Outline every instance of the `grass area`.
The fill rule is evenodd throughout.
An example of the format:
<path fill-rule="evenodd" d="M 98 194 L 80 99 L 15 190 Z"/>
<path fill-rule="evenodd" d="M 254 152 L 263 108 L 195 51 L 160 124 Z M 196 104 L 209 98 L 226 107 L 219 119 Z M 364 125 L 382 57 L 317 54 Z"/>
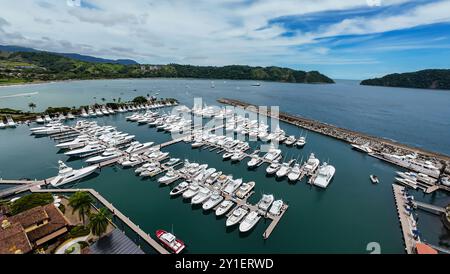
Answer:
<path fill-rule="evenodd" d="M 11 212 L 12 216 L 22 212 L 35 207 L 40 206 L 46 205 L 52 203 L 54 199 L 51 193 L 35 193 L 28 195 L 24 196 L 19 199 L 15 201 L 10 205 Z"/>

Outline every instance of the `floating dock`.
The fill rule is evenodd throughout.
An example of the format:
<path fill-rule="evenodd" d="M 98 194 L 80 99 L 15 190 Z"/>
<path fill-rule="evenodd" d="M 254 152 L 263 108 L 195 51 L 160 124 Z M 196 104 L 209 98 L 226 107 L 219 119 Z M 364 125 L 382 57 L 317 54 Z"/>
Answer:
<path fill-rule="evenodd" d="M 405 207 L 406 203 L 404 199 L 402 191 L 405 190 L 405 187 L 396 184 L 392 184 L 393 192 L 397 209 L 397 211 L 400 223 L 406 251 L 407 254 L 415 254 L 415 247 L 416 243 L 420 242 L 420 240 L 415 240 L 411 232 L 411 228 L 410 217 L 406 212 Z"/>

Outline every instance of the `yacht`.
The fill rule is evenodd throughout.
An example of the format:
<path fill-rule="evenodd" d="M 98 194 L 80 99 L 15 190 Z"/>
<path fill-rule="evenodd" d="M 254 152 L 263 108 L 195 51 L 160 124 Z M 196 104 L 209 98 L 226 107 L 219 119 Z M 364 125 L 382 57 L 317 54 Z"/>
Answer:
<path fill-rule="evenodd" d="M 240 232 L 247 232 L 252 229 L 261 218 L 261 216 L 256 212 L 258 211 L 251 211 L 244 219 L 240 224 L 239 227 Z"/>
<path fill-rule="evenodd" d="M 86 163 L 93 164 L 98 163 L 109 160 L 117 158 L 121 156 L 122 156 L 122 152 L 120 151 L 116 148 L 107 148 L 102 154 L 97 156 L 91 157 L 86 160 Z"/>
<path fill-rule="evenodd" d="M 316 158 L 315 157 L 314 153 L 311 153 L 308 160 L 306 162 L 302 167 L 302 170 L 308 175 L 312 175 L 318 167 L 320 163 L 320 161 Z"/>
<path fill-rule="evenodd" d="M 67 183 L 73 182 L 83 178 L 93 173 L 97 168 L 97 166 L 91 166 L 83 168 L 77 170 L 67 166 L 62 161 L 58 161 L 59 166 L 59 170 L 58 175 L 51 180 L 50 183 L 52 186 L 57 187 Z"/>
<path fill-rule="evenodd" d="M 52 120 L 49 115 L 45 115 L 44 117 L 44 121 L 47 123 L 52 122 Z"/>
<path fill-rule="evenodd" d="M 135 170 L 135 174 L 139 174 L 150 168 L 159 167 L 159 163 L 155 162 L 148 162 L 144 164 L 136 169 Z"/>
<path fill-rule="evenodd" d="M 306 138 L 302 136 L 300 137 L 299 138 L 296 143 L 296 147 L 301 148 L 305 146 L 306 142 Z"/>
<path fill-rule="evenodd" d="M 133 142 L 126 150 L 127 153 L 132 153 L 144 150 L 144 149 L 148 148 L 154 144 L 154 142 L 149 142 L 143 143 L 137 142 Z"/>
<path fill-rule="evenodd" d="M 418 185 L 417 187 L 417 181 L 414 181 L 410 179 L 408 179 L 396 177 L 395 180 L 400 183 L 406 186 L 410 187 L 414 189 L 417 189 Z"/>
<path fill-rule="evenodd" d="M 86 146 L 82 148 L 69 151 L 64 153 L 66 156 L 70 156 L 71 157 L 73 156 L 77 157 L 81 157 L 85 155 L 102 152 L 104 149 L 105 151 L 105 146 L 102 145 L 97 142 L 91 142 L 86 145 Z"/>
<path fill-rule="evenodd" d="M 251 182 L 243 183 L 236 192 L 236 196 L 239 198 L 243 199 L 255 186 L 255 182 L 253 181 L 249 181 Z"/>
<path fill-rule="evenodd" d="M 67 116 L 68 119 L 71 120 L 75 119 L 75 117 L 70 111 Z"/>
<path fill-rule="evenodd" d="M 316 178 L 314 179 L 313 184 L 320 187 L 325 188 L 326 188 L 333 177 L 335 173 L 335 167 L 324 162 L 319 168 L 318 174 Z"/>
<path fill-rule="evenodd" d="M 229 211 L 234 204 L 234 202 L 230 200 L 225 200 L 221 202 L 219 206 L 216 210 L 215 212 L 216 216 L 220 216 L 224 214 Z"/>
<path fill-rule="evenodd" d="M 191 203 L 194 204 L 198 204 L 202 203 L 206 200 L 211 196 L 211 190 L 205 187 L 200 187 L 200 188 L 197 194 L 191 199 Z"/>
<path fill-rule="evenodd" d="M 206 180 L 205 183 L 212 185 L 222 174 L 222 172 L 220 171 L 212 173 Z"/>
<path fill-rule="evenodd" d="M 183 198 L 187 199 L 191 198 L 197 194 L 199 192 L 200 188 L 199 184 L 195 182 L 194 182 L 190 184 L 187 190 L 183 192 Z"/>
<path fill-rule="evenodd" d="M 17 125 L 14 121 L 11 116 L 7 116 L 6 118 L 7 120 L 7 124 L 5 124 L 9 127 L 16 127 Z"/>
<path fill-rule="evenodd" d="M 239 161 L 241 160 L 246 156 L 244 152 L 239 150 L 237 151 L 231 156 L 231 160 L 234 161 Z"/>
<path fill-rule="evenodd" d="M 263 194 L 261 199 L 258 203 L 258 208 L 259 208 L 264 211 L 267 211 L 274 200 L 274 196 L 270 194 L 270 195 Z"/>
<path fill-rule="evenodd" d="M 422 173 L 410 172 L 396 172 L 399 176 L 406 179 L 410 179 L 414 181 L 418 181 L 431 185 L 435 184 L 437 180 L 427 175 Z"/>
<path fill-rule="evenodd" d="M 36 119 L 36 123 L 40 124 L 44 124 L 45 122 L 43 118 L 41 117 L 43 116 L 37 116 Z"/>
<path fill-rule="evenodd" d="M 368 143 L 361 145 L 355 144 L 351 144 L 352 148 L 358 151 L 364 152 L 367 153 L 371 153 L 374 151 L 369 147 L 369 143 Z"/>
<path fill-rule="evenodd" d="M 2 129 L 6 128 L 6 126 L 3 121 L 4 120 L 0 119 L 0 129 Z"/>
<path fill-rule="evenodd" d="M 247 166 L 250 168 L 252 168 L 257 167 L 261 162 L 262 164 L 262 160 L 257 154 L 253 154 L 252 156 L 251 154 L 251 160 L 247 162 Z"/>
<path fill-rule="evenodd" d="M 143 160 L 137 155 L 133 154 L 129 156 L 129 158 L 121 163 L 122 166 L 125 167 L 133 167 L 137 165 L 142 163 Z"/>
<path fill-rule="evenodd" d="M 164 164 L 167 166 L 172 166 L 180 162 L 180 159 L 178 158 L 170 158 L 169 161 L 168 161 Z"/>
<path fill-rule="evenodd" d="M 234 154 L 234 152 L 225 152 L 222 157 L 224 160 L 230 159 Z"/>
<path fill-rule="evenodd" d="M 221 187 L 225 185 L 232 177 L 230 176 L 228 176 L 224 174 L 221 175 L 217 178 L 215 186 L 216 185 L 217 185 Z"/>
<path fill-rule="evenodd" d="M 248 212 L 248 210 L 243 208 L 244 207 L 239 207 L 234 210 L 233 210 L 232 214 L 228 217 L 226 221 L 226 225 L 227 227 L 232 226 L 240 222 L 245 216 Z"/>
<path fill-rule="evenodd" d="M 242 183 L 242 178 L 239 179 L 231 180 L 230 180 L 223 190 L 226 193 L 230 195 L 237 189 L 239 188 Z"/>
<path fill-rule="evenodd" d="M 371 175 L 369 176 L 371 181 L 372 181 L 373 184 L 378 184 L 379 182 L 379 178 L 375 175 Z"/>
<path fill-rule="evenodd" d="M 95 112 L 96 116 L 103 116 L 103 114 L 101 110 L 100 109 L 96 109 Z"/>
<path fill-rule="evenodd" d="M 271 147 L 267 153 L 263 156 L 264 159 L 270 162 L 277 160 L 281 155 L 281 151 L 280 149 L 276 149 L 273 147 Z"/>
<path fill-rule="evenodd" d="M 163 230 L 157 230 L 156 232 L 156 236 L 164 246 L 169 249 L 176 254 L 182 253 L 180 252 L 185 249 L 185 245 L 184 242 L 178 239 L 171 233 L 167 232 Z"/>
<path fill-rule="evenodd" d="M 275 173 L 281 168 L 281 164 L 278 163 L 278 161 L 275 161 L 271 163 L 266 169 L 266 173 L 270 175 Z"/>
<path fill-rule="evenodd" d="M 290 166 L 292 161 L 288 162 L 286 162 L 282 163 L 280 169 L 276 172 L 276 176 L 279 178 L 283 178 L 285 176 L 290 172 L 291 168 Z"/>
<path fill-rule="evenodd" d="M 159 183 L 168 185 L 168 184 L 172 183 L 180 178 L 180 176 L 172 169 L 171 169 L 167 171 L 167 172 L 164 176 L 159 178 L 158 181 Z"/>
<path fill-rule="evenodd" d="M 292 135 L 292 136 L 287 137 L 285 141 L 284 142 L 286 145 L 291 146 L 295 143 L 296 143 L 296 139 L 295 136 Z"/>
<path fill-rule="evenodd" d="M 174 196 L 179 195 L 188 189 L 189 185 L 189 183 L 185 181 L 183 181 L 170 191 L 170 196 Z"/>
<path fill-rule="evenodd" d="M 140 173 L 139 176 L 144 177 L 152 177 L 158 174 L 163 171 L 159 165 L 158 163 L 154 163 L 154 164 L 149 166 Z"/>
<path fill-rule="evenodd" d="M 203 207 L 202 205 L 203 210 L 209 210 L 211 209 L 220 203 L 224 199 L 223 196 L 221 196 L 219 191 L 214 191 L 207 201 L 203 203 Z"/>
<path fill-rule="evenodd" d="M 90 140 L 90 138 L 86 135 L 82 135 L 84 136 L 79 136 L 73 140 L 68 142 L 61 143 L 56 145 L 57 148 L 62 149 L 67 149 L 81 147 L 86 145 Z"/>
<path fill-rule="evenodd" d="M 85 118 L 89 117 L 89 115 L 83 107 L 81 110 L 81 117 Z"/>
<path fill-rule="evenodd" d="M 279 200 L 274 201 L 271 207 L 270 208 L 269 213 L 276 216 L 280 214 L 281 212 L 281 210 L 283 206 L 283 202 L 281 199 Z"/>
<path fill-rule="evenodd" d="M 195 140 L 191 145 L 192 148 L 197 148 L 203 146 L 204 144 L 202 140 Z"/>
<path fill-rule="evenodd" d="M 45 127 L 45 129 L 35 130 L 32 131 L 32 134 L 37 136 L 52 135 L 50 134 L 61 133 L 71 131 L 71 128 L 67 126 L 60 125 L 57 125 L 53 126 Z"/>
<path fill-rule="evenodd" d="M 299 164 L 297 162 L 293 167 L 288 174 L 288 177 L 289 181 L 297 181 L 301 175 L 301 169 Z"/>

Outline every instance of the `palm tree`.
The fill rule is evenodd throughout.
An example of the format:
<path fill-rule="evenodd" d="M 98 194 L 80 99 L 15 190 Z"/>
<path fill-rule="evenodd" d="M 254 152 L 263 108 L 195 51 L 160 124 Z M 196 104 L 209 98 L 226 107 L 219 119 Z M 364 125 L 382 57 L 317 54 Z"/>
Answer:
<path fill-rule="evenodd" d="M 32 102 L 31 101 L 28 105 L 28 107 L 34 112 L 35 107 L 36 109 L 36 104 Z"/>
<path fill-rule="evenodd" d="M 112 102 L 116 102 L 116 98 L 111 99 L 114 101 Z"/>
<path fill-rule="evenodd" d="M 91 231 L 92 234 L 99 237 L 106 232 L 109 222 L 110 214 L 107 208 L 104 207 L 99 209 L 98 213 L 94 213 L 89 216 L 89 227 Z"/>
<path fill-rule="evenodd" d="M 101 98 L 101 101 L 104 102 L 107 100 L 105 98 Z"/>
<path fill-rule="evenodd" d="M 118 99 L 118 103 L 121 103 L 121 99 L 122 100 L 120 96 Z"/>
<path fill-rule="evenodd" d="M 93 201 L 89 194 L 85 192 L 78 191 L 69 198 L 69 204 L 72 208 L 72 213 L 76 211 L 78 212 L 79 217 L 82 221 L 83 224 L 85 224 L 85 216 L 89 213 L 91 208 L 91 204 Z"/>

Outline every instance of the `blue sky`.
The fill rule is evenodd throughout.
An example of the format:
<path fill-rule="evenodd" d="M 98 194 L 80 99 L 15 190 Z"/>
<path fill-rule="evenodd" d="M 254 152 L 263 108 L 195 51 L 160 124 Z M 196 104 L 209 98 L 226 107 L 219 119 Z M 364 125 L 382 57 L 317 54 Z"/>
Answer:
<path fill-rule="evenodd" d="M 0 0 L 2 11 L 0 15 L 0 44 L 27 46 L 45 50 L 61 52 L 74 52 L 108 58 L 131 58 L 143 63 L 175 63 L 203 65 L 218 65 L 241 64 L 268 66 L 274 65 L 306 70 L 318 70 L 336 79 L 364 79 L 396 72 L 412 71 L 429 68 L 449 68 L 450 54 L 450 0 L 273 0 L 165 0 L 136 0 L 130 1 L 108 0 L 28 0 L 16 1 Z"/>

